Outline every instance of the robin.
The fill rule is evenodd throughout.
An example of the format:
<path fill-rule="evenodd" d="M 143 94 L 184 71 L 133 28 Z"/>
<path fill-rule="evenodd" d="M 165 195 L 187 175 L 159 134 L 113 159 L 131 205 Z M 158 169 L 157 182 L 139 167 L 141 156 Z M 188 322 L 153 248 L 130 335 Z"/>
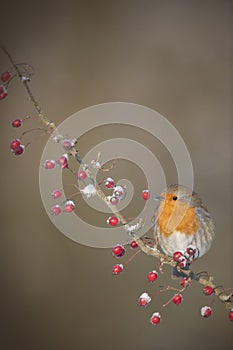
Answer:
<path fill-rule="evenodd" d="M 159 203 L 156 215 L 157 219 L 156 222 L 155 237 L 163 252 L 167 255 L 172 256 L 177 251 L 185 251 L 190 245 L 197 249 L 199 257 L 204 255 L 210 248 L 214 235 L 214 224 L 212 219 L 197 193 L 181 185 L 170 185 L 160 196 L 155 198 Z M 182 275 L 178 274 L 178 278 Z"/>

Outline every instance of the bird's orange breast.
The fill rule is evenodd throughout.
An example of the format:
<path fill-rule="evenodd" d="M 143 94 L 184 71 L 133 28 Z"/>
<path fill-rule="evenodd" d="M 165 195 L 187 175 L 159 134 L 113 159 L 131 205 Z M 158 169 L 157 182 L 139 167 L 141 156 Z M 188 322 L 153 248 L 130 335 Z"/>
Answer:
<path fill-rule="evenodd" d="M 185 234 L 190 235 L 194 234 L 199 231 L 200 226 L 195 211 L 194 207 L 189 207 L 187 203 L 180 201 L 175 202 L 169 200 L 165 200 L 160 206 L 158 212 L 158 223 L 160 234 L 166 237 L 170 236 L 175 230 Z"/>

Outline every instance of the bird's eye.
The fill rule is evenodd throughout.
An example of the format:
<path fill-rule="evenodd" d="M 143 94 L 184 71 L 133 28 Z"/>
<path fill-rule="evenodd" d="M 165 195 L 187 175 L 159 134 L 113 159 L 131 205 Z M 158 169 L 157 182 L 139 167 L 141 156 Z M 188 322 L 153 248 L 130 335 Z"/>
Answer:
<path fill-rule="evenodd" d="M 173 200 L 175 201 L 179 198 L 177 196 L 173 196 Z"/>

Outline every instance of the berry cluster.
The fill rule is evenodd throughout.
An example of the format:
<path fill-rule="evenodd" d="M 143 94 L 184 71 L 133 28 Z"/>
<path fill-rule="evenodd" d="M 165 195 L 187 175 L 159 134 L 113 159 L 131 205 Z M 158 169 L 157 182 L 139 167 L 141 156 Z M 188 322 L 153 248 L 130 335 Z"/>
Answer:
<path fill-rule="evenodd" d="M 184 251 L 182 250 L 176 251 L 173 255 L 173 259 L 176 263 L 177 261 L 177 266 L 180 268 L 184 268 L 199 257 L 199 252 L 198 248 L 192 245 L 189 245 Z"/>
<path fill-rule="evenodd" d="M 71 172 L 75 174 L 76 178 L 82 181 L 86 179 L 87 175 L 84 170 L 80 170 L 76 173 L 71 170 L 69 166 L 69 154 L 71 150 L 75 147 L 76 140 L 63 139 L 60 135 L 60 137 L 54 137 L 54 141 L 61 144 L 64 153 L 56 160 L 53 159 L 45 160 L 43 164 L 44 169 L 51 170 L 57 167 L 70 170 Z M 76 205 L 71 199 L 67 199 L 60 204 L 54 205 L 51 209 L 51 214 L 55 216 L 61 215 L 62 211 L 66 213 L 70 213 L 74 212 Z M 52 191 L 51 195 L 53 199 L 59 199 L 62 195 L 62 190 L 56 189 Z M 79 190 L 78 194 L 81 192 Z M 76 192 L 73 196 L 77 194 Z"/>
<path fill-rule="evenodd" d="M 22 144 L 21 143 L 20 139 L 15 139 L 11 141 L 10 146 L 11 151 L 16 155 L 20 155 L 24 153 L 25 149 L 25 146 Z"/>
<path fill-rule="evenodd" d="M 108 178 L 104 180 L 104 184 L 105 188 L 112 191 L 111 195 L 107 196 L 109 203 L 113 206 L 115 206 L 126 197 L 127 191 L 126 192 L 126 187 L 124 187 L 115 183 L 115 180 L 110 177 L 108 177 Z M 117 226 L 120 222 L 120 220 L 115 216 L 110 216 L 106 221 L 108 225 L 113 226 Z"/>
<path fill-rule="evenodd" d="M 22 132 L 21 136 L 17 138 L 12 140 L 10 143 L 10 148 L 13 154 L 18 156 L 19 155 L 23 154 L 26 148 L 31 142 L 29 142 L 25 144 L 22 143 L 22 140 L 25 135 L 37 130 L 41 130 L 41 128 L 32 128 L 34 129 L 29 129 L 23 132 Z M 18 129 L 22 126 L 23 126 L 24 122 L 30 119 L 33 119 L 29 116 L 26 116 L 26 117 L 19 119 L 21 118 L 17 118 L 13 120 L 11 124 L 13 128 Z M 45 130 L 44 133 L 46 132 Z"/>
<path fill-rule="evenodd" d="M 118 204 L 121 200 L 125 199 L 127 192 L 126 193 L 126 188 L 120 185 L 116 185 L 114 180 L 113 179 L 109 177 L 104 182 L 105 188 L 109 190 L 112 190 L 112 194 L 108 196 L 109 203 L 110 203 L 114 206 Z"/>
<path fill-rule="evenodd" d="M 15 63 L 14 64 L 12 60 L 10 60 L 15 71 L 15 72 L 16 73 L 12 74 L 11 70 L 7 70 L 1 73 L 0 80 L 1 80 L 0 85 L 0 100 L 1 100 L 5 99 L 8 95 L 8 89 L 9 85 L 13 79 L 17 77 L 20 78 L 21 82 L 26 83 L 30 81 L 31 77 L 34 73 L 32 66 L 26 63 L 21 63 L 19 64 Z M 5 48 L 3 50 L 6 52 Z M 7 53 L 8 57 L 10 56 Z"/>
<path fill-rule="evenodd" d="M 150 324 L 155 325 L 160 324 L 161 318 L 162 309 L 171 303 L 177 305 L 181 304 L 183 300 L 183 296 L 182 292 L 191 285 L 191 278 L 183 277 L 180 282 L 181 289 L 176 288 L 168 286 L 159 291 L 162 292 L 169 290 L 173 290 L 178 291 L 171 298 L 169 301 L 162 305 L 161 310 L 154 312 L 150 318 Z M 173 260 L 178 263 L 177 264 L 181 271 L 194 259 L 198 258 L 198 249 L 193 246 L 188 246 L 185 251 L 176 251 L 173 256 Z M 152 301 L 152 297 L 148 293 L 144 291 L 138 298 L 138 305 L 143 308 L 147 306 Z M 112 248 L 113 255 L 117 258 L 120 258 L 124 256 L 126 252 L 125 247 L 119 244 Z M 210 305 L 215 301 L 213 299 L 209 306 L 205 306 L 201 307 L 200 313 L 202 317 L 206 318 L 210 317 L 212 313 L 212 309 Z M 147 281 L 151 283 L 155 282 L 158 278 L 158 273 L 154 269 L 147 274 Z M 122 264 L 115 264 L 112 269 L 112 273 L 115 275 L 119 275 L 123 271 L 124 265 Z M 206 285 L 203 289 L 203 293 L 208 296 L 214 294 L 214 288 L 210 285 Z M 233 321 L 233 309 L 229 311 L 228 316 L 230 321 Z M 131 247 L 138 244 L 134 239 L 131 243 Z M 128 263 L 131 259 L 130 260 L 125 263 Z"/>
<path fill-rule="evenodd" d="M 126 252 L 126 248 L 122 245 L 120 244 L 116 244 L 112 249 L 112 253 L 115 258 L 120 258 L 124 256 Z M 126 265 L 131 261 L 132 257 L 124 264 L 124 267 L 123 264 L 115 264 L 112 268 L 112 273 L 115 275 L 119 275 L 123 270 L 125 265 Z M 138 248 L 138 245 L 135 240 L 132 240 L 129 244 L 130 248 L 133 249 L 134 249 Z"/>
<path fill-rule="evenodd" d="M 11 77 L 11 73 L 8 71 L 6 71 L 1 74 L 1 82 L 2 82 L 0 86 L 0 100 L 2 100 L 6 98 L 8 94 L 8 92 L 7 88 Z"/>
<path fill-rule="evenodd" d="M 63 204 L 64 208 L 64 212 L 69 213 L 73 212 L 75 209 L 75 204 L 74 202 L 70 200 L 66 200 Z M 62 205 L 56 205 L 51 208 L 51 214 L 56 216 L 60 214 L 61 214 L 62 210 Z"/>
<path fill-rule="evenodd" d="M 179 293 L 174 294 L 170 300 L 162 306 L 162 308 L 166 307 L 168 304 L 172 303 L 176 305 L 180 305 L 183 300 L 183 296 L 180 292 L 185 290 L 186 286 L 187 288 L 190 283 L 189 279 L 185 282 L 183 278 L 180 284 L 183 288 L 181 290 L 169 287 L 169 286 L 164 289 L 159 291 L 162 292 L 170 289 L 179 291 L 177 292 Z M 150 303 L 152 299 L 147 292 L 143 292 L 140 296 L 138 300 L 138 305 L 144 307 L 145 307 Z M 161 320 L 161 310 L 158 312 L 154 312 L 150 318 L 150 323 L 153 325 L 157 325 Z M 158 273 L 154 270 L 150 272 L 149 272 L 147 276 L 148 282 L 152 282 L 156 281 L 158 277 Z"/>

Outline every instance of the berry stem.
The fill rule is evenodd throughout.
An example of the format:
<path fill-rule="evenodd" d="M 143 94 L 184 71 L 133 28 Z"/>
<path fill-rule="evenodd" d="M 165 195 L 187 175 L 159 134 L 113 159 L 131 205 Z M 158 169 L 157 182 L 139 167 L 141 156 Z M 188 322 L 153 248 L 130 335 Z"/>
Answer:
<path fill-rule="evenodd" d="M 174 297 L 170 298 L 167 302 L 162 305 L 162 308 L 164 308 L 170 304 L 172 302 L 173 298 Z M 160 313 L 162 310 L 161 308 Z"/>
<path fill-rule="evenodd" d="M 141 251 L 139 250 L 135 252 L 124 264 L 125 265 L 126 265 L 132 261 Z"/>
<path fill-rule="evenodd" d="M 159 286 L 164 289 L 160 289 L 160 291 L 161 293 L 169 290 L 172 290 L 180 293 L 184 291 L 185 289 L 186 291 L 186 287 L 181 288 L 177 288 L 170 286 Z"/>
<path fill-rule="evenodd" d="M 46 129 L 40 128 L 31 128 L 33 129 L 29 129 L 25 131 L 21 134 L 20 139 L 22 139 L 26 134 L 36 131 L 42 131 L 44 136 L 45 133 L 46 135 Z"/>

